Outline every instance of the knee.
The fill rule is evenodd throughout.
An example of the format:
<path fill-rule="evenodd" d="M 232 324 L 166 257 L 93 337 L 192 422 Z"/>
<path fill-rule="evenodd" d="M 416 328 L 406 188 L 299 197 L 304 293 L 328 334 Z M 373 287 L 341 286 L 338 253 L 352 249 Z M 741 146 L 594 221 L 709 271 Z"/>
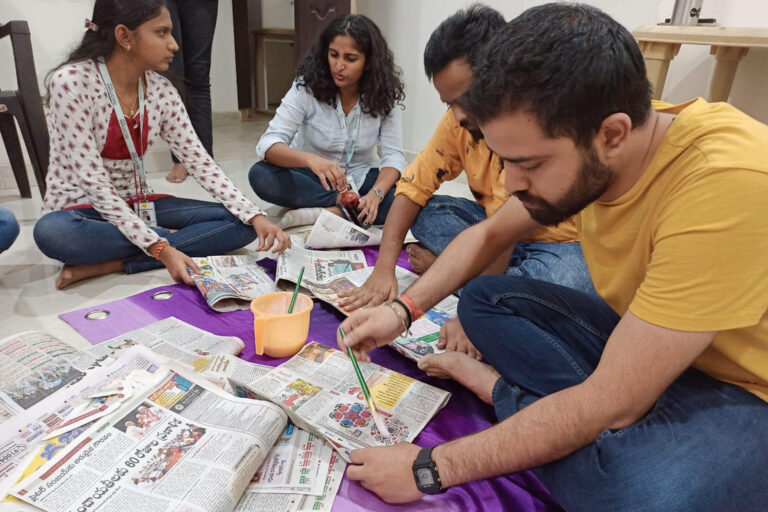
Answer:
<path fill-rule="evenodd" d="M 40 250 L 48 257 L 62 261 L 66 261 L 66 255 L 72 243 L 71 238 L 66 234 L 71 230 L 72 222 L 76 220 L 68 212 L 62 211 L 57 211 L 46 214 L 38 220 L 33 229 L 33 239 Z"/>
<path fill-rule="evenodd" d="M 273 196 L 272 192 L 279 186 L 275 173 L 275 166 L 263 160 L 253 165 L 250 170 L 248 176 L 250 184 L 255 193 L 262 199 L 269 200 Z"/>
<path fill-rule="evenodd" d="M 0 209 L 0 252 L 1 252 L 9 248 L 18 236 L 20 231 L 19 225 L 16 219 L 10 211 L 5 209 Z"/>

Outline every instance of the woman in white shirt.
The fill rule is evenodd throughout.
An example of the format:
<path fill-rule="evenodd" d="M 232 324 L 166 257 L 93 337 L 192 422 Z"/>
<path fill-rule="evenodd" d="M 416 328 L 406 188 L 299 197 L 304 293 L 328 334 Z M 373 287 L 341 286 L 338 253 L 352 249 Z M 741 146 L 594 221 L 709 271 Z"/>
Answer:
<path fill-rule="evenodd" d="M 340 214 L 336 207 L 341 193 L 349 187 L 360 193 L 359 217 L 366 224 L 383 224 L 394 197 L 393 187 L 405 165 L 402 144 L 401 104 L 404 97 L 403 85 L 391 51 L 377 26 L 364 15 L 346 15 L 333 20 L 299 66 L 295 82 L 283 99 L 267 129 L 256 146 L 257 155 L 261 160 L 250 169 L 249 180 L 258 196 L 272 203 L 292 208 L 323 207 Z M 376 148 L 380 144 L 381 158 Z"/>

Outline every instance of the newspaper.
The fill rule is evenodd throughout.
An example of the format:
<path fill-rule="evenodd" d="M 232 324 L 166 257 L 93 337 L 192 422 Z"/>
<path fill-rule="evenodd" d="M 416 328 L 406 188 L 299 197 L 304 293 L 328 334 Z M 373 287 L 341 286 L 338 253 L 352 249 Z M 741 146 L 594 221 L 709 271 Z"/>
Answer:
<path fill-rule="evenodd" d="M 249 382 L 254 381 L 273 370 L 274 367 L 245 361 L 231 354 L 223 353 L 215 356 L 211 359 L 207 367 L 201 371 L 201 375 L 229 392 L 234 393 L 230 385 L 230 379 L 240 382 Z"/>
<path fill-rule="evenodd" d="M 353 247 L 359 247 L 380 245 L 383 233 L 381 227 L 371 227 L 365 229 L 354 224 L 341 217 L 323 209 L 308 235 L 304 243 L 307 248 L 316 249 L 329 249 Z M 409 230 L 404 242 L 409 243 L 418 241 Z"/>
<path fill-rule="evenodd" d="M 124 352 L 109 368 L 95 366 L 88 370 L 82 379 L 61 389 L 6 422 L 0 430 L 0 496 L 4 496 L 28 463 L 27 459 L 46 440 L 113 413 L 135 394 L 135 388 L 150 380 L 156 371 L 161 358 L 144 347 L 134 347 Z"/>
<path fill-rule="evenodd" d="M 412 324 L 408 332 L 393 341 L 390 346 L 406 357 L 415 361 L 428 354 L 444 352 L 438 348 L 439 332 L 443 324 L 456 317 L 457 313 L 458 299 L 455 295 L 450 295 L 441 301 Z M 333 306 L 345 315 L 349 313 L 338 307 L 339 293 L 343 291 L 348 291 L 363 285 L 372 273 L 373 268 L 368 267 L 356 271 L 340 275 L 326 284 L 319 285 L 307 284 L 307 287 L 315 297 Z M 401 267 L 395 267 L 395 273 L 398 285 L 398 293 L 403 293 L 419 276 Z"/>
<path fill-rule="evenodd" d="M 393 444 L 402 441 L 412 441 L 428 422 L 448 401 L 450 393 L 372 363 L 361 363 L 360 367 L 379 410 L 389 431 L 389 436 L 383 436 L 373 422 L 353 366 L 345 354 L 315 342 L 305 346 L 296 356 L 252 382 L 240 382 L 230 379 L 231 388 L 240 396 L 265 399 L 281 406 L 294 424 L 331 442 L 336 450 L 348 461 L 350 452 L 358 448 Z"/>
<path fill-rule="evenodd" d="M 272 280 L 261 267 L 257 265 L 258 258 L 253 255 L 225 255 L 221 256 L 210 256 L 203 258 L 192 258 L 201 270 L 200 275 L 188 269 L 189 274 L 210 307 L 217 311 L 224 312 L 233 311 L 241 309 L 248 309 L 250 300 L 264 294 L 277 291 Z"/>
<path fill-rule="evenodd" d="M 235 509 L 235 512 L 330 512 L 336 495 L 337 495 L 346 466 L 346 462 L 334 450 L 329 450 L 330 458 L 324 465 L 325 471 L 323 475 L 324 487 L 320 496 L 308 494 L 286 494 L 255 492 L 251 492 L 250 488 L 244 493 Z"/>
<path fill-rule="evenodd" d="M 201 371 L 209 366 L 213 357 L 218 354 L 238 354 L 244 349 L 244 343 L 239 338 L 230 336 L 218 336 L 186 323 L 174 317 L 169 317 L 103 342 L 92 347 L 88 353 L 104 365 L 110 364 L 122 351 L 139 344 L 151 348 L 153 352 L 166 357 L 171 360 L 185 364 L 195 371 Z"/>
<path fill-rule="evenodd" d="M 297 281 L 302 267 L 305 269 L 302 280 L 302 290 L 305 294 L 312 295 L 309 286 L 321 286 L 332 280 L 337 276 L 368 267 L 364 254 L 360 250 L 346 251 L 314 251 L 296 247 L 292 247 L 280 254 L 277 261 L 276 280 L 277 286 L 282 289 L 292 290 Z"/>
<path fill-rule="evenodd" d="M 235 398 L 194 374 L 163 366 L 158 368 L 153 382 L 112 415 L 98 422 L 44 465 L 13 488 L 14 496 L 48 512 L 76 510 L 111 512 L 134 510 L 148 512 L 172 510 L 225 512 L 233 510 L 253 475 L 287 424 L 286 414 L 272 403 Z"/>

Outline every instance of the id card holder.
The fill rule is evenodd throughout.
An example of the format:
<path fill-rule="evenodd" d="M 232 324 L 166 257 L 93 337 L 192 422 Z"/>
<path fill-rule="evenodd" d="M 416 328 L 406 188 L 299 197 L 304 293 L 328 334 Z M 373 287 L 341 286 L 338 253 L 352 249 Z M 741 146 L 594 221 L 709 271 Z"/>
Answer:
<path fill-rule="evenodd" d="M 138 216 L 150 227 L 157 227 L 157 221 L 155 207 L 154 202 L 150 201 L 139 201 L 136 203 L 137 212 Z"/>

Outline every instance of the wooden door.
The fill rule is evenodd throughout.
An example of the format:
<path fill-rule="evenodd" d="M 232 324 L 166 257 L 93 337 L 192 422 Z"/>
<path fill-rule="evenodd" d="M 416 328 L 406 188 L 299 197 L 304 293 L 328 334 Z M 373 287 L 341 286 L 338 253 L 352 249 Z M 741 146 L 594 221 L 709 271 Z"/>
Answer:
<path fill-rule="evenodd" d="M 324 28 L 336 17 L 356 12 L 356 0 L 294 0 L 295 42 L 294 46 L 298 62 L 306 54 L 315 42 Z"/>

